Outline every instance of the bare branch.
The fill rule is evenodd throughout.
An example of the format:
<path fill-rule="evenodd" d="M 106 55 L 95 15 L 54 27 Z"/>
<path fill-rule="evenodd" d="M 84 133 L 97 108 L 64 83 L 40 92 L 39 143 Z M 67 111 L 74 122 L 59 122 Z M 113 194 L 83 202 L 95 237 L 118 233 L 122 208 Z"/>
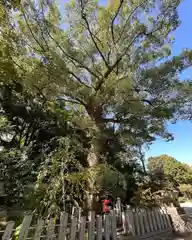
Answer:
<path fill-rule="evenodd" d="M 70 101 L 72 101 L 70 100 L 75 101 L 84 106 L 86 106 L 86 103 L 81 99 L 77 97 L 72 95 L 73 94 L 68 93 L 64 93 L 65 96 L 71 98 L 67 100 Z"/>
<path fill-rule="evenodd" d="M 92 87 L 84 83 L 80 78 L 81 77 L 79 77 L 69 70 L 67 70 L 69 74 L 71 74 L 79 83 L 88 88 L 92 89 Z"/>
<path fill-rule="evenodd" d="M 135 35 L 135 36 L 130 42 L 125 50 L 115 62 L 113 65 L 109 67 L 109 68 L 104 75 L 104 78 L 107 78 L 117 65 L 122 59 L 125 56 L 129 49 L 138 37 L 142 35 L 149 36 L 151 35 L 162 28 L 163 22 L 163 20 L 161 24 L 161 25 L 154 30 L 148 33 L 145 32 L 145 30 L 142 31 Z"/>
<path fill-rule="evenodd" d="M 91 30 L 90 27 L 89 23 L 87 19 L 86 13 L 84 13 L 84 7 L 82 1 L 82 0 L 81 1 L 81 16 L 84 21 L 85 21 L 87 29 L 94 44 L 97 50 L 104 62 L 107 68 L 109 67 L 109 66 L 104 56 L 97 43 L 95 40 L 94 35 Z"/>
<path fill-rule="evenodd" d="M 37 39 L 34 34 L 29 24 L 26 16 L 24 7 L 23 6 L 22 10 L 25 21 L 30 32 L 33 38 L 39 46 L 43 51 L 44 52 L 46 52 L 46 50 Z"/>
<path fill-rule="evenodd" d="M 132 16 L 137 10 L 137 9 L 143 5 L 145 4 L 142 3 L 138 5 L 132 10 L 132 11 L 129 15 L 126 21 L 120 34 L 119 33 L 119 37 L 116 42 L 116 43 L 119 42 L 122 37 L 126 27 L 128 24 L 128 23 L 130 20 Z"/>
<path fill-rule="evenodd" d="M 32 85 L 37 89 L 37 90 L 42 98 L 43 98 L 44 102 L 48 101 L 47 100 L 46 96 L 42 93 L 44 92 L 42 92 L 45 87 L 41 88 L 40 88 L 35 84 Z"/>
<path fill-rule="evenodd" d="M 100 79 L 100 77 L 96 74 L 88 67 L 83 64 L 77 59 L 66 52 L 56 40 L 47 30 L 47 33 L 51 39 L 55 42 L 56 46 L 60 49 L 62 53 L 68 57 L 70 59 L 75 62 L 79 64 L 78 66 L 80 66 L 82 68 L 86 69 L 90 74 L 96 78 Z M 48 22 L 47 19 L 46 21 Z"/>
<path fill-rule="evenodd" d="M 90 69 L 86 66 L 84 65 L 78 60 L 72 56 L 67 53 L 61 46 L 53 37 L 47 29 L 46 27 L 46 31 L 50 38 L 55 42 L 57 46 L 61 51 L 61 52 L 65 55 L 70 59 L 78 63 L 81 67 L 85 69 L 93 76 L 99 79 L 99 76 L 96 74 Z M 24 8 L 23 7 L 23 12 L 24 18 L 28 28 L 29 28 L 29 30 L 32 36 L 36 42 L 43 51 L 44 54 L 46 52 L 46 50 L 42 44 L 38 41 L 33 32 L 28 22 L 25 12 Z M 45 41 L 47 46 L 48 46 L 46 41 L 43 36 L 43 38 Z M 45 18 L 44 20 L 46 23 L 46 21 L 48 22 Z M 39 24 L 38 25 L 40 28 Z"/>
<path fill-rule="evenodd" d="M 99 42 L 102 47 L 104 47 L 103 43 L 102 42 L 97 36 L 98 33 L 100 32 L 101 28 L 99 28 L 96 33 L 91 32 L 93 33 L 92 34 L 97 41 Z M 87 25 L 82 22 L 79 23 L 81 23 L 83 27 L 87 29 Z M 98 21 L 96 20 L 98 24 L 99 25 Z"/>
<path fill-rule="evenodd" d="M 112 20 L 111 25 L 111 30 L 113 42 L 115 44 L 114 28 L 114 24 L 115 20 L 118 15 L 123 4 L 124 0 L 120 0 L 120 3 L 118 8 Z"/>
<path fill-rule="evenodd" d="M 61 98 L 57 98 L 56 101 L 63 101 L 75 104 L 80 105 L 78 104 L 82 104 L 77 101 L 71 99 Z"/>
<path fill-rule="evenodd" d="M 108 118 L 103 118 L 103 121 L 106 123 L 111 123 L 109 122 L 114 123 L 122 123 L 122 119 Z"/>
<path fill-rule="evenodd" d="M 150 105 L 153 106 L 152 102 L 149 100 L 145 99 L 141 99 L 141 101 Z"/>
<path fill-rule="evenodd" d="M 122 59 L 125 55 L 129 49 L 138 37 L 144 33 L 142 32 L 141 32 L 137 34 L 131 41 L 128 45 L 126 49 L 125 50 L 115 62 L 112 66 L 109 66 L 109 67 L 105 74 L 104 75 L 104 76 L 98 83 L 96 87 L 96 92 L 99 91 L 102 85 L 105 81 L 105 80 L 117 66 Z"/>
<path fill-rule="evenodd" d="M 96 69 L 94 61 L 93 56 L 91 56 L 87 50 L 79 40 L 78 42 L 83 49 L 83 51 L 85 51 L 87 55 L 91 60 L 93 65 L 94 70 L 100 75 L 101 75 L 102 78 L 102 73 L 100 72 Z"/>
<path fill-rule="evenodd" d="M 14 64 L 24 72 L 27 71 L 25 69 L 16 62 L 10 54 L 9 55 L 9 56 Z"/>

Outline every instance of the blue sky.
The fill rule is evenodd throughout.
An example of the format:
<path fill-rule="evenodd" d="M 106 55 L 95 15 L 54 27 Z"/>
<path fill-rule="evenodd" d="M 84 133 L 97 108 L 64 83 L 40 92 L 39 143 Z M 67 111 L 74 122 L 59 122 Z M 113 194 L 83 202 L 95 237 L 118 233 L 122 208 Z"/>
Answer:
<path fill-rule="evenodd" d="M 192 122 L 186 121 L 180 121 L 176 124 L 172 125 L 168 125 L 168 128 L 171 133 L 173 133 L 175 140 L 171 142 L 166 142 L 162 140 L 158 140 L 151 146 L 149 151 L 146 151 L 146 159 L 150 156 L 157 156 L 161 154 L 167 154 L 174 157 L 178 160 L 190 164 L 192 164 L 192 126 Z M 173 55 L 179 54 L 184 48 L 192 48 L 192 33 L 191 29 L 192 19 L 192 11 L 191 13 L 192 5 L 192 0 L 185 0 L 180 4 L 179 10 L 180 18 L 182 22 L 180 26 L 177 30 L 175 34 L 175 43 L 173 47 Z M 192 69 L 191 69 L 184 72 L 181 77 L 183 79 L 188 78 L 192 78 Z"/>

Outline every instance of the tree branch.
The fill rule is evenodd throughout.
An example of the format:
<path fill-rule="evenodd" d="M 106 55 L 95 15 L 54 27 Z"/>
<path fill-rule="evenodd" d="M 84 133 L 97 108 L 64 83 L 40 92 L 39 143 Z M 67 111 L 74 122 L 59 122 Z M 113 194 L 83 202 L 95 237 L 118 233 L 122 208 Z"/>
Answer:
<path fill-rule="evenodd" d="M 97 42 L 95 40 L 94 35 L 91 30 L 90 27 L 89 23 L 86 16 L 86 13 L 84 13 L 84 7 L 82 1 L 82 0 L 81 1 L 81 16 L 84 21 L 85 21 L 87 29 L 94 44 L 97 50 L 104 62 L 107 68 L 109 67 L 109 65 L 106 60 L 98 45 L 97 46 Z"/>
<path fill-rule="evenodd" d="M 132 16 L 136 11 L 137 9 L 143 5 L 145 4 L 142 3 L 138 5 L 132 10 L 132 11 L 129 15 L 126 21 L 120 34 L 119 37 L 116 42 L 120 42 L 119 41 L 122 37 L 126 27 Z"/>
<path fill-rule="evenodd" d="M 56 101 L 63 101 L 75 104 L 79 104 L 77 105 L 82 104 L 77 101 L 71 99 L 61 98 L 57 98 Z"/>
<path fill-rule="evenodd" d="M 105 81 L 105 80 L 117 66 L 119 63 L 123 58 L 126 54 L 129 49 L 138 37 L 142 35 L 149 36 L 151 35 L 162 28 L 163 22 L 164 21 L 162 21 L 160 26 L 158 27 L 154 30 L 148 33 L 145 32 L 145 30 L 141 32 L 140 32 L 137 34 L 135 36 L 130 42 L 125 50 L 119 57 L 112 66 L 109 66 L 107 71 L 105 72 L 104 76 L 98 83 L 95 89 L 97 93 L 97 91 L 99 91 L 102 85 Z"/>
<path fill-rule="evenodd" d="M 111 123 L 109 122 L 114 123 L 121 123 L 122 121 L 122 119 L 106 118 L 103 118 L 103 121 L 106 123 Z"/>
<path fill-rule="evenodd" d="M 144 33 L 142 32 L 141 32 L 137 34 L 131 41 L 128 45 L 126 49 L 115 62 L 111 67 L 110 65 L 108 69 L 105 73 L 104 76 L 98 83 L 95 89 L 97 93 L 98 90 L 99 91 L 102 85 L 105 81 L 105 80 L 111 73 L 114 69 L 119 63 L 127 52 L 131 46 L 137 38 L 138 37 Z"/>
<path fill-rule="evenodd" d="M 75 62 L 79 64 L 80 67 L 85 69 L 93 76 L 98 79 L 100 79 L 100 77 L 96 74 L 89 68 L 80 62 L 79 60 L 72 56 L 67 53 L 61 46 L 53 37 L 47 30 L 47 33 L 51 39 L 55 42 L 56 46 L 60 49 L 62 53 L 68 57 L 70 59 Z M 46 21 L 48 22 L 47 19 Z"/>
<path fill-rule="evenodd" d="M 33 38 L 39 46 L 43 51 L 45 54 L 46 50 L 40 43 L 35 36 L 29 24 L 26 16 L 24 7 L 23 6 L 22 10 L 25 21 L 30 32 Z"/>
<path fill-rule="evenodd" d="M 87 50 L 80 41 L 77 40 L 80 45 L 83 49 L 83 51 L 85 51 L 87 55 L 91 60 L 93 65 L 94 70 L 100 75 L 101 75 L 102 78 L 102 76 L 101 72 L 98 71 L 98 68 L 97 70 L 95 65 L 93 56 L 91 56 Z"/>
<path fill-rule="evenodd" d="M 115 20 L 118 15 L 121 8 L 123 4 L 124 0 L 120 0 L 120 3 L 118 8 L 112 20 L 111 25 L 111 30 L 113 42 L 115 44 L 114 29 L 114 24 Z"/>
<path fill-rule="evenodd" d="M 92 87 L 84 83 L 79 77 L 69 70 L 67 68 L 68 73 L 74 77 L 79 83 L 86 87 L 90 89 L 92 89 Z"/>
<path fill-rule="evenodd" d="M 61 50 L 61 52 L 65 55 L 70 59 L 76 62 L 83 68 L 87 70 L 90 74 L 99 79 L 100 77 L 96 74 L 90 69 L 84 65 L 78 60 L 72 56 L 67 53 L 53 37 L 47 29 L 46 27 L 46 32 L 52 40 L 56 43 L 57 47 Z M 40 47 L 43 51 L 45 54 L 46 50 L 40 43 L 35 36 L 30 26 L 26 17 L 24 7 L 23 9 L 23 13 L 25 21 L 30 32 L 32 36 L 36 42 Z M 47 21 L 49 24 L 49 21 L 45 19 L 44 20 L 45 24 Z M 38 25 L 40 28 L 39 24 Z M 44 37 L 43 38 L 45 41 Z"/>
<path fill-rule="evenodd" d="M 69 102 L 69 101 L 72 102 L 73 100 L 73 103 L 82 104 L 80 105 L 86 106 L 86 103 L 81 99 L 77 97 L 73 96 L 69 93 L 64 93 L 65 96 L 70 98 L 72 99 L 64 99 Z"/>

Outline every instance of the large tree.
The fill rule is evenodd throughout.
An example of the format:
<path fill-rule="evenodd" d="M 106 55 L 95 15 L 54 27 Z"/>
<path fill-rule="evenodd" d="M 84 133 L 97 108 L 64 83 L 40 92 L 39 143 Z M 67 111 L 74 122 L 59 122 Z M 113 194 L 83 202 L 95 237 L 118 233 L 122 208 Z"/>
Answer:
<path fill-rule="evenodd" d="M 24 124 L 24 129 L 21 133 L 25 134 L 25 142 L 30 140 L 39 147 L 35 132 L 42 132 L 38 129 L 47 130 L 55 126 L 57 136 L 67 136 L 61 130 L 74 128 L 84 145 L 83 157 L 75 157 L 91 175 L 87 190 L 87 196 L 93 196 L 97 174 L 93 174 L 99 167 L 101 175 L 105 173 L 106 167 L 100 169 L 99 165 L 105 164 L 113 167 L 121 173 L 128 169 L 134 172 L 133 162 L 139 160 L 141 145 L 154 141 L 157 135 L 169 140 L 171 136 L 166 129 L 166 121 L 174 118 L 182 100 L 183 83 L 179 81 L 179 73 L 191 66 L 191 53 L 188 49 L 177 56 L 171 56 L 172 34 L 180 24 L 177 9 L 181 1 L 173 0 L 130 0 L 108 1 L 106 6 L 102 6 L 99 1 L 68 1 L 65 7 L 57 5 L 56 1 L 24 1 L 13 6 L 9 3 L 1 5 L 1 17 L 3 24 L 1 31 L 2 53 L 0 57 L 1 64 L 2 106 L 4 113 L 12 122 L 22 120 Z M 46 113 L 46 119 L 43 115 L 36 117 L 37 109 L 42 113 Z M 49 159 L 55 159 L 52 155 Z M 21 97 L 17 98 L 22 91 Z M 69 136 L 73 134 L 70 130 Z M 17 11 L 12 10 L 17 7 Z"/>

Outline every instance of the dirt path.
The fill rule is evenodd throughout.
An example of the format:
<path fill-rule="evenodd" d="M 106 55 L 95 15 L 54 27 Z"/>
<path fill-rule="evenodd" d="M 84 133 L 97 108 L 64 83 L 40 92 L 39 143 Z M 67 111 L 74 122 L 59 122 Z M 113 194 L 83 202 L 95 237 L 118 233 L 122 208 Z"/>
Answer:
<path fill-rule="evenodd" d="M 192 216 L 192 201 L 191 203 L 189 202 L 184 202 L 186 203 L 181 203 L 180 206 L 183 207 L 186 213 L 187 214 Z M 192 234 L 191 236 L 185 237 L 171 237 L 163 238 L 160 240 L 192 240 Z"/>
<path fill-rule="evenodd" d="M 161 240 L 192 240 L 192 236 L 187 236 L 189 237 L 183 237 L 185 238 L 179 237 L 172 237 L 174 238 L 170 237 L 159 239 Z"/>
<path fill-rule="evenodd" d="M 184 209 L 186 213 L 187 214 L 192 215 L 192 202 L 184 202 L 186 203 L 181 203 L 180 205 L 183 209 L 184 207 Z"/>

